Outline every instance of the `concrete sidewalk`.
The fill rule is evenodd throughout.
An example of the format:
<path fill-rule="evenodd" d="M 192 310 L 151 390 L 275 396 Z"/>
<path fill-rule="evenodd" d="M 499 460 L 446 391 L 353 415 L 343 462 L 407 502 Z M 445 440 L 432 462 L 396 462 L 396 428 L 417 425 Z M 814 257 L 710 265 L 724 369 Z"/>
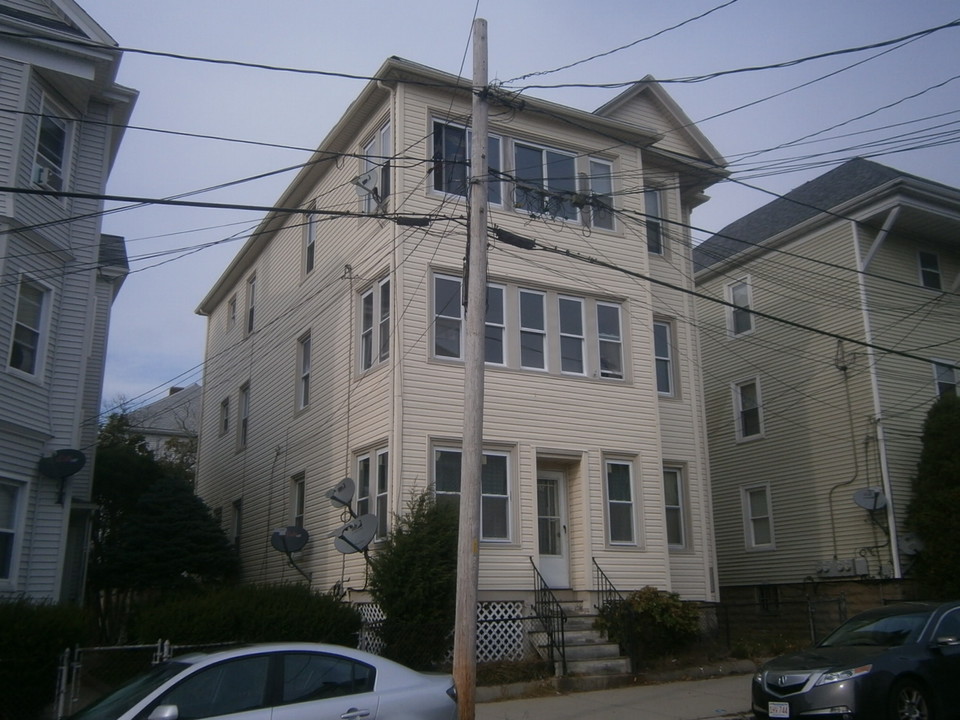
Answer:
<path fill-rule="evenodd" d="M 592 718 L 603 718 L 607 720 L 701 720 L 707 718 L 750 718 L 750 673 L 709 679 L 670 682 L 606 690 L 483 703 L 476 705 L 476 720 L 556 720 Z"/>

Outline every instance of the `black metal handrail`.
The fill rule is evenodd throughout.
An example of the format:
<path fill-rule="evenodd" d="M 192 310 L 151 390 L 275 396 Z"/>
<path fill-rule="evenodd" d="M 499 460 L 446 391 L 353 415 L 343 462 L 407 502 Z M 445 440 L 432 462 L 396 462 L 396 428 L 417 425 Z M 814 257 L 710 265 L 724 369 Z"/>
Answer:
<path fill-rule="evenodd" d="M 535 575 L 534 598 L 533 612 L 540 621 L 547 636 L 550 657 L 550 661 L 556 665 L 558 654 L 562 676 L 567 674 L 564 627 L 567 619 L 565 611 L 557 598 L 542 576 L 535 564 L 532 557 L 529 557 Z"/>
<path fill-rule="evenodd" d="M 613 584 L 593 557 L 592 560 L 595 570 L 597 594 L 598 592 L 597 602 L 595 606 L 598 611 L 601 611 L 608 606 L 624 602 L 625 598 Z"/>

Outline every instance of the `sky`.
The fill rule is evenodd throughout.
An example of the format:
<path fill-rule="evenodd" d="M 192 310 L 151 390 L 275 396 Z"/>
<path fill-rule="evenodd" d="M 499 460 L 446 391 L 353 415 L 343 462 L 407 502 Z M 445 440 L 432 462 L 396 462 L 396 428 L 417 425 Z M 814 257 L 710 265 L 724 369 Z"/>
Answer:
<path fill-rule="evenodd" d="M 488 21 L 489 79 L 514 90 L 534 85 L 567 86 L 525 89 L 524 93 L 591 112 L 624 90 L 601 86 L 654 76 L 727 160 L 732 178 L 709 189 L 710 201 L 693 212 L 694 242 L 851 157 L 859 156 L 960 188 L 960 27 L 951 27 L 896 43 L 853 52 L 960 20 L 959 0 L 591 0 L 424 0 L 345 2 L 303 0 L 77 0 L 125 51 L 117 81 L 140 94 L 106 189 L 110 195 L 163 199 L 217 187 L 189 198 L 206 202 L 271 206 L 295 175 L 294 167 L 308 159 L 365 84 L 365 80 L 256 68 L 155 55 L 159 53 L 369 77 L 392 55 L 467 77 L 471 71 L 471 26 L 474 16 Z M 108 202 L 102 231 L 126 237 L 131 270 L 113 307 L 103 397 L 105 411 L 123 400 L 128 410 L 163 397 L 169 388 L 202 381 L 206 319 L 194 311 L 262 217 L 262 212 L 148 205 L 129 210 Z"/>

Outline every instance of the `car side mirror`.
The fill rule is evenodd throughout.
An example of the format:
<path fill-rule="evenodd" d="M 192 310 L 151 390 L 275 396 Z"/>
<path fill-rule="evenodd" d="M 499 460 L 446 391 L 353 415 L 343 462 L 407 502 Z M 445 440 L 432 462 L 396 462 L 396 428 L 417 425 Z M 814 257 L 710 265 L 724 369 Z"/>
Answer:
<path fill-rule="evenodd" d="M 150 714 L 147 720 L 178 720 L 179 716 L 178 705 L 158 705 Z"/>
<path fill-rule="evenodd" d="M 935 643 L 937 647 L 951 647 L 960 646 L 960 639 L 954 636 L 940 636 L 942 637 L 937 637 Z"/>

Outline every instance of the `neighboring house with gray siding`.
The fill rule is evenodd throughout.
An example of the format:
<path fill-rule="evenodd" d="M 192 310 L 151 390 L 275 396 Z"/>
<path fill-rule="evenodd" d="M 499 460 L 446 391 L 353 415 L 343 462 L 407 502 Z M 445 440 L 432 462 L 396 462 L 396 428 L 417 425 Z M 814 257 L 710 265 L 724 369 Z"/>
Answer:
<path fill-rule="evenodd" d="M 197 382 L 185 387 L 171 387 L 165 397 L 131 411 L 126 414 L 132 432 L 142 435 L 148 447 L 158 459 L 168 457 L 181 458 L 184 451 L 195 452 L 202 400 L 202 388 Z"/>
<path fill-rule="evenodd" d="M 123 238 L 101 235 L 102 200 L 55 195 L 59 192 L 102 195 L 137 93 L 114 83 L 120 59 L 115 42 L 72 0 L 7 0 L 0 4 L 0 183 L 0 280 L 0 558 L 0 596 L 23 596 L 39 600 L 81 600 L 89 535 L 90 493 L 110 310 L 128 269 Z M 84 453 L 85 467 L 63 479 L 49 459 L 66 449 Z M 76 41 L 89 41 L 100 46 L 87 46 Z"/>
<path fill-rule="evenodd" d="M 921 430 L 927 412 L 939 394 L 956 391 L 960 350 L 960 198 L 958 190 L 863 159 L 852 159 L 738 220 L 695 248 L 697 290 L 729 304 L 701 300 L 699 311 L 722 599 L 774 603 L 780 595 L 809 594 L 818 583 L 830 583 L 827 592 L 872 592 L 865 602 L 874 603 L 903 591 L 895 581 L 908 576 L 916 543 L 903 529 L 919 454 Z"/>
<path fill-rule="evenodd" d="M 707 187 L 724 177 L 722 158 L 656 82 L 647 78 L 593 113 L 527 97 L 522 104 L 495 94 L 490 129 L 490 244 L 486 316 L 485 459 L 481 515 L 480 599 L 529 600 L 534 583 L 533 562 L 551 586 L 587 603 L 596 589 L 594 562 L 624 591 L 652 585 L 698 600 L 716 599 L 709 477 L 695 325 L 689 236 L 683 224 Z M 269 542 L 274 529 L 302 524 L 312 537 L 296 561 L 318 589 L 341 583 L 353 599 L 364 599 L 366 566 L 360 555 L 340 556 L 328 535 L 349 516 L 325 495 L 347 475 L 358 485 L 351 509 L 379 516 L 372 553 L 414 494 L 432 487 L 441 502 L 457 502 L 464 417 L 463 307 L 467 167 L 471 102 L 468 81 L 398 58 L 388 58 L 275 205 L 300 211 L 268 214 L 198 307 L 208 321 L 197 491 L 220 515 L 241 556 L 245 580 L 276 582 L 300 578 Z M 523 250 L 496 237 L 499 230 L 605 262 L 609 268 L 557 253 Z M 676 287 L 655 287 L 643 278 L 649 273 Z"/>

